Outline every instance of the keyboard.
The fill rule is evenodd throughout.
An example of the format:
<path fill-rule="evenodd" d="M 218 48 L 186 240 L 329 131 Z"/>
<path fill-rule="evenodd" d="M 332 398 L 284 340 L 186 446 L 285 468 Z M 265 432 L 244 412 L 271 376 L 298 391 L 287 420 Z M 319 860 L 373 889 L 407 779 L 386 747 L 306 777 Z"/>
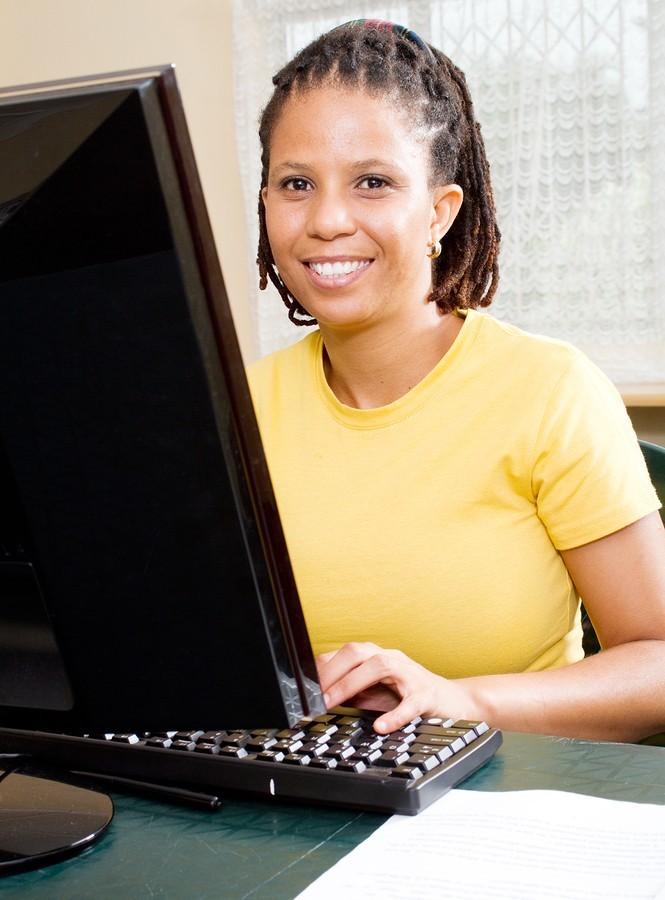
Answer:
<path fill-rule="evenodd" d="M 379 736 L 374 730 L 372 713 L 341 709 L 285 729 L 229 730 L 200 730 L 79 736 L 0 728 L 0 752 L 29 754 L 31 758 L 80 772 L 112 776 L 146 783 L 210 791 L 216 794 L 241 794 L 273 800 L 323 804 L 376 812 L 415 815 L 488 762 L 502 743 L 502 733 L 482 722 L 418 718 L 395 733 Z"/>

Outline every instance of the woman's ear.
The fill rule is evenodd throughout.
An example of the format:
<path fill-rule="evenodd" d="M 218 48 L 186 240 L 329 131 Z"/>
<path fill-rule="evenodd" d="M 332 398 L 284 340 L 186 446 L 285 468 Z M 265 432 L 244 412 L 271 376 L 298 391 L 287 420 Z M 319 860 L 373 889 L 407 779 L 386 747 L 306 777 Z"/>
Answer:
<path fill-rule="evenodd" d="M 463 200 L 463 190 L 458 184 L 449 184 L 438 187 L 434 192 L 433 199 L 431 230 L 431 234 L 434 241 L 441 239 L 451 227 L 461 207 Z"/>

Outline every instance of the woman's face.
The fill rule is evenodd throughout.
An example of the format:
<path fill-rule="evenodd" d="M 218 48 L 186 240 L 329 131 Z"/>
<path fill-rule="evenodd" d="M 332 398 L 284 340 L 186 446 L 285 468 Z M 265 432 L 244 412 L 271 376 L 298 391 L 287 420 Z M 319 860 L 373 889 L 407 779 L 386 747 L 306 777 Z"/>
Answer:
<path fill-rule="evenodd" d="M 283 281 L 309 314 L 318 320 L 321 328 L 356 329 L 387 322 L 398 327 L 420 310 L 424 316 L 433 314 L 427 298 L 431 290 L 431 261 L 426 257 L 427 245 L 447 231 L 461 202 L 461 189 L 454 185 L 432 189 L 429 183 L 429 146 L 409 126 L 409 114 L 386 99 L 374 97 L 361 90 L 344 89 L 334 85 L 308 91 L 290 98 L 275 126 L 270 147 L 270 166 L 267 186 L 263 189 L 268 234 L 275 262 Z"/>

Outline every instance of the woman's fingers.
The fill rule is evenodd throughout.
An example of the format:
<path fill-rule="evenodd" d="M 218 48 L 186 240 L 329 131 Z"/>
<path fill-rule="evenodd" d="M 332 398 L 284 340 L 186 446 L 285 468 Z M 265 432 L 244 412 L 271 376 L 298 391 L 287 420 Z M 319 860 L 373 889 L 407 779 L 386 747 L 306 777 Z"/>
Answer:
<path fill-rule="evenodd" d="M 445 679 L 431 673 L 399 651 L 383 649 L 371 643 L 350 643 L 335 653 L 319 657 L 317 662 L 326 705 L 330 708 L 347 703 L 386 712 L 375 721 L 375 730 L 385 733 L 395 730 L 420 715 L 436 713 L 438 700 L 446 684 Z"/>
<path fill-rule="evenodd" d="M 327 706 L 335 706 L 345 702 L 376 684 L 382 683 L 392 687 L 392 673 L 391 657 L 396 651 L 386 651 L 371 643 L 350 643 L 345 645 L 336 653 L 327 659 L 318 671 Z"/>

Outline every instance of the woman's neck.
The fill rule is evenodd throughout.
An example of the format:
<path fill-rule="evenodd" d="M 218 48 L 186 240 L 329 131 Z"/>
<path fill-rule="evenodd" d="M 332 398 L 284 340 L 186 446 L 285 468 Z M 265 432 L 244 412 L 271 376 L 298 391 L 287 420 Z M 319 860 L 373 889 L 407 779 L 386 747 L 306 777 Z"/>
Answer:
<path fill-rule="evenodd" d="M 462 327 L 464 320 L 453 314 L 442 314 L 435 308 L 435 314 L 422 321 L 411 322 L 401 334 L 371 329 L 351 333 L 320 327 L 324 345 L 323 366 L 328 385 L 341 403 L 359 409 L 369 409 L 385 406 L 401 398 L 427 376 L 449 350 Z"/>

